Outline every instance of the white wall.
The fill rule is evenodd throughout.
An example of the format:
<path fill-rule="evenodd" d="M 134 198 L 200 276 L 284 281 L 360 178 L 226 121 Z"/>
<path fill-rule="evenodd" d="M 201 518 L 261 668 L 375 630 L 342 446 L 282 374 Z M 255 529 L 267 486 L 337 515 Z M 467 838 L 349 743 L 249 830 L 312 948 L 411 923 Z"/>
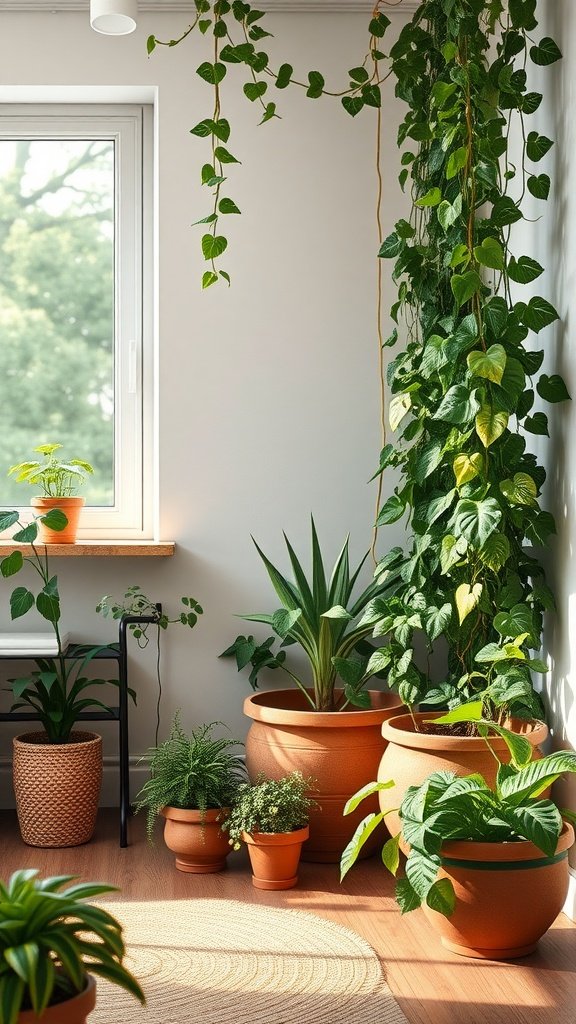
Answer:
<path fill-rule="evenodd" d="M 277 94 L 282 120 L 257 128 L 258 110 L 239 95 L 242 76 L 233 92 L 223 85 L 223 112 L 234 128 L 228 147 L 244 162 L 230 171 L 231 192 L 244 214 L 229 220 L 231 290 L 219 286 L 200 292 L 199 230 L 189 224 L 209 211 L 208 198 L 199 187 L 199 168 L 206 158 L 206 143 L 189 135 L 189 129 L 210 112 L 211 90 L 193 73 L 205 56 L 196 42 L 145 56 L 148 33 L 170 38 L 186 27 L 185 15 L 142 15 L 135 35 L 114 39 L 93 33 L 84 14 L 0 14 L 0 88 L 17 85 L 105 85 L 158 87 L 159 175 L 160 536 L 178 542 L 175 558 L 163 560 L 98 559 L 57 561 L 65 624 L 79 638 L 113 639 L 114 627 L 93 614 L 102 593 L 121 594 L 127 584 L 138 583 L 169 611 L 177 611 L 181 594 L 194 594 L 205 607 L 205 616 L 193 635 L 175 625 L 164 638 L 164 727 L 179 706 L 186 725 L 217 719 L 226 720 L 235 736 L 246 733 L 241 700 L 250 692 L 246 677 L 237 675 L 233 663 L 216 658 L 243 628 L 234 612 L 275 609 L 276 603 L 250 539 L 251 532 L 273 559 L 284 560 L 281 529 L 306 553 L 309 545 L 309 514 L 313 512 L 330 560 L 350 530 L 354 557 L 370 546 L 376 486 L 366 484 L 377 464 L 380 444 L 375 319 L 376 266 L 374 120 L 370 110 L 353 121 L 334 100 L 309 101 L 297 90 Z M 300 75 L 318 67 L 334 89 L 347 87 L 346 70 L 358 64 L 365 50 L 367 15 L 269 15 L 275 39 L 266 41 L 278 64 L 289 59 Z M 137 756 L 154 740 L 154 656 L 151 650 L 132 659 L 129 680 L 138 689 L 138 707 L 131 712 L 131 751 Z M 385 230 L 389 231 L 402 203 L 397 183 L 396 128 L 401 111 L 388 88 L 384 114 Z M 9 585 L 0 586 L 0 618 L 7 624 Z M 9 761 L 9 727 L 1 726 L 0 758 Z M 104 727 L 107 757 L 115 755 L 112 727 Z M 387 543 L 397 543 L 399 530 L 388 528 Z M 0 799 L 10 799 L 6 772 Z"/>

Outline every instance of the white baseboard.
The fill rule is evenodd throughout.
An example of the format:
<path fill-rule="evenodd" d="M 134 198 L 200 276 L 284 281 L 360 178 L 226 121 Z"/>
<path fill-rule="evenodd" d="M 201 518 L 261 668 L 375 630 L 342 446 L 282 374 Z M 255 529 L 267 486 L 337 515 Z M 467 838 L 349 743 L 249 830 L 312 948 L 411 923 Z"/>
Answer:
<path fill-rule="evenodd" d="M 100 801 L 100 807 L 119 807 L 119 774 L 118 759 L 114 757 L 104 757 L 103 780 Z M 7 758 L 0 758 L 0 809 L 13 809 L 15 805 L 12 783 L 12 773 L 11 760 Z M 148 777 L 148 768 L 139 757 L 130 757 L 130 791 L 132 800 Z"/>
<path fill-rule="evenodd" d="M 570 868 L 569 874 L 570 874 L 568 895 L 564 906 L 563 911 L 571 920 L 576 921 L 576 869 Z"/>

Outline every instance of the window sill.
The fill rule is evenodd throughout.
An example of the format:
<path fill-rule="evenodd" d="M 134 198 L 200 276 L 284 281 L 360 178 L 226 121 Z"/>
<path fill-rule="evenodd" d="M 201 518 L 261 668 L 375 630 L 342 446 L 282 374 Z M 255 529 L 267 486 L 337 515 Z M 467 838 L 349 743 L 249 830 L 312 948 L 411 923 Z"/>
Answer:
<path fill-rule="evenodd" d="M 81 540 L 73 544 L 51 544 L 47 545 L 49 555 L 59 557 L 162 557 L 173 556 L 175 549 L 175 542 L 171 541 L 158 542 L 150 541 L 121 541 Z M 24 554 L 32 554 L 32 549 L 30 545 L 15 544 L 9 541 L 0 541 L 0 559 L 15 550 L 20 550 Z M 42 550 L 44 545 L 37 545 Z"/>

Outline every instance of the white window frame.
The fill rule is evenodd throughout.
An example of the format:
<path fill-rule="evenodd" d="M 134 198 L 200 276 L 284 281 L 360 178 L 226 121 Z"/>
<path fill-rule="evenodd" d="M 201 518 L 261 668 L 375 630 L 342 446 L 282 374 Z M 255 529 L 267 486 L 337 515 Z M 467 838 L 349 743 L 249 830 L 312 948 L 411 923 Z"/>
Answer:
<path fill-rule="evenodd" d="M 115 375 L 114 448 L 114 504 L 107 507 L 86 506 L 82 513 L 79 539 L 153 539 L 154 527 L 153 491 L 154 459 L 153 310 L 152 306 L 153 284 L 152 236 L 153 224 L 153 110 L 151 106 L 118 104 L 68 104 L 0 104 L 0 139 L 41 139 L 46 138 L 110 140 L 115 145 L 114 316 L 114 371 Z M 29 518 L 29 507 L 20 508 L 23 519 Z"/>

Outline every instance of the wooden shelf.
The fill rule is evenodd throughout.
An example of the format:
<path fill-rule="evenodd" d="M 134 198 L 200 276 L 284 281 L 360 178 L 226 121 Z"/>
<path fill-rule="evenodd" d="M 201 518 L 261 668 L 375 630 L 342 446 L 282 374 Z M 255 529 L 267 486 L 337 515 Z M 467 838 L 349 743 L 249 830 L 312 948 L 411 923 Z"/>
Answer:
<path fill-rule="evenodd" d="M 48 554 L 52 557 L 168 557 L 173 555 L 175 550 L 175 542 L 171 541 L 156 542 L 152 541 L 129 540 L 109 541 L 100 540 L 82 541 L 72 544 L 51 544 L 47 545 Z M 15 550 L 21 550 L 24 555 L 32 554 L 32 547 L 28 545 L 18 544 L 8 541 L 0 541 L 0 559 Z M 37 545 L 38 550 L 43 550 L 44 545 Z"/>

